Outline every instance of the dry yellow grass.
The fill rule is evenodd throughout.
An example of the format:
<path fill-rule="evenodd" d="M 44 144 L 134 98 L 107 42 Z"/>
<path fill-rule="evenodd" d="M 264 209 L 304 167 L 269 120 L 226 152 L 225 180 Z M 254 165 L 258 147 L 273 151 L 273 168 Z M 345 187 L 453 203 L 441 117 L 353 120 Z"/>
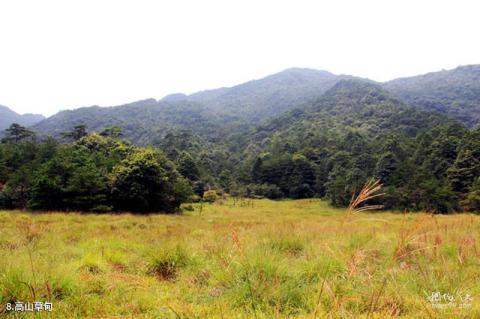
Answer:
<path fill-rule="evenodd" d="M 357 212 L 341 227 L 345 213 L 318 200 L 278 201 L 257 200 L 244 206 L 229 200 L 221 204 L 204 205 L 200 216 L 198 206 L 183 215 L 107 215 L 48 213 L 0 212 L 0 303 L 12 301 L 53 301 L 53 318 L 372 318 L 479 318 L 480 314 L 479 216 L 463 214 L 444 216 L 421 213 Z M 436 292 L 453 295 L 457 304 L 467 294 L 473 297 L 466 308 L 456 306 L 435 306 L 426 298 Z M 50 317 L 45 312 L 36 317 Z M 14 317 L 12 313 L 0 315 Z"/>

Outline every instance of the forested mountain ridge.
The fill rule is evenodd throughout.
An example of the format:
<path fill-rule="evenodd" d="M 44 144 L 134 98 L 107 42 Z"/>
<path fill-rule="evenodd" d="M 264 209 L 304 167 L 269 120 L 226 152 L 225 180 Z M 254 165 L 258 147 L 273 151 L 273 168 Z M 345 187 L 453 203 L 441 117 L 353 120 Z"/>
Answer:
<path fill-rule="evenodd" d="M 289 69 L 259 80 L 252 81 L 230 88 L 223 88 L 195 93 L 189 96 L 182 94 L 175 94 L 167 96 L 159 101 L 151 99 L 114 107 L 101 107 L 95 106 L 60 112 L 32 127 L 32 129 L 41 133 L 58 137 L 60 133 L 66 131 L 79 124 L 86 125 L 90 130 L 99 131 L 104 128 L 114 125 L 122 127 L 126 138 L 135 143 L 141 145 L 151 144 L 172 129 L 190 129 L 208 140 L 216 141 L 239 130 L 243 130 L 264 119 L 299 106 L 320 96 L 341 79 L 352 77 L 334 75 L 328 72 L 306 69 Z"/>
<path fill-rule="evenodd" d="M 453 122 L 439 113 L 422 112 L 415 109 L 394 96 L 378 84 L 362 80 L 341 80 L 316 101 L 284 113 L 257 126 L 255 130 L 255 137 L 270 134 L 284 135 L 283 138 L 288 139 L 295 135 L 291 133 L 292 128 L 304 133 L 310 129 L 319 131 L 327 129 L 335 131 L 353 130 L 371 135 L 375 135 L 385 131 L 393 131 L 413 136 L 420 130 L 429 128 L 442 123 Z M 300 138 L 298 144 L 305 140 Z"/>
<path fill-rule="evenodd" d="M 87 107 L 60 112 L 32 127 L 32 129 L 59 138 L 62 132 L 68 131 L 76 125 L 86 125 L 89 130 L 98 132 L 113 125 L 121 127 L 124 135 L 127 139 L 139 145 L 149 145 L 173 128 L 178 129 L 186 128 L 194 130 L 197 134 L 214 137 L 218 135 L 224 119 L 195 102 L 184 101 L 168 102 L 149 99 L 115 107 Z"/>
<path fill-rule="evenodd" d="M 257 122 L 269 117 L 310 101 L 320 96 L 335 84 L 342 79 L 353 78 L 352 76 L 342 75 L 335 75 L 330 72 L 303 68 L 291 68 L 258 80 L 251 81 L 229 88 L 222 88 L 214 90 L 201 91 L 185 97 L 188 100 L 199 102 L 218 113 L 232 114 L 237 117 L 253 122 Z"/>
<path fill-rule="evenodd" d="M 20 125 L 11 125 L 0 145 L 0 206 L 25 208 L 50 209 L 57 200 L 64 200 L 58 209 L 111 210 L 133 209 L 136 195 L 120 206 L 115 206 L 113 199 L 127 196 L 127 188 L 150 189 L 149 170 L 153 169 L 156 173 L 154 184 L 162 185 L 165 175 L 172 179 L 165 186 L 176 200 L 165 198 L 158 204 L 156 190 L 151 190 L 152 197 L 145 198 L 143 212 L 160 206 L 173 212 L 193 191 L 198 201 L 211 189 L 237 196 L 277 198 L 299 198 L 320 197 L 328 199 L 335 206 L 346 206 L 353 195 L 369 179 L 378 179 L 385 186 L 385 196 L 375 202 L 389 209 L 425 210 L 444 213 L 462 210 L 480 210 L 480 129 L 469 128 L 452 116 L 451 105 L 437 112 L 413 105 L 385 84 L 347 76 L 336 76 L 326 72 L 298 69 L 292 69 L 276 75 L 235 87 L 201 92 L 188 96 L 181 94 L 170 95 L 159 101 L 151 99 L 115 107 L 90 107 L 61 112 L 32 127 L 39 135 Z M 49 194 L 58 194 L 56 200 L 41 201 Z M 474 103 L 475 95 L 466 94 L 463 99 Z M 77 170 L 74 175 L 64 174 L 69 166 Z M 94 180 L 96 185 L 86 187 L 88 180 Z M 45 135 L 53 135 L 57 140 L 45 139 Z M 443 78 L 451 76 L 449 71 L 441 74 Z M 136 148 L 135 144 L 154 148 Z M 91 198 L 88 202 L 82 202 L 82 198 Z"/>
<path fill-rule="evenodd" d="M 281 197 L 299 198 L 319 196 L 328 198 L 332 204 L 340 206 L 347 205 L 351 197 L 369 178 L 379 179 L 386 186 L 386 196 L 377 203 L 393 208 L 446 212 L 480 204 L 474 182 L 480 176 L 480 154 L 475 149 L 480 147 L 480 130 L 469 130 L 460 123 L 441 114 L 418 110 L 406 104 L 377 84 L 356 80 L 345 80 L 338 83 L 311 105 L 284 113 L 262 124 L 244 139 L 245 147 L 241 168 L 237 169 L 238 179 L 251 184 L 252 192 L 273 198 Z"/>
<path fill-rule="evenodd" d="M 86 125 L 91 130 L 98 131 L 112 125 L 123 127 L 125 138 L 139 145 L 151 144 L 173 129 L 190 129 L 195 133 L 210 141 L 221 142 L 235 134 L 242 134 L 257 125 L 289 110 L 304 108 L 311 104 L 341 80 L 361 79 L 346 75 L 335 75 L 328 72 L 309 69 L 293 68 L 279 73 L 232 87 L 203 91 L 188 95 L 179 93 L 167 96 L 159 101 L 151 99 L 114 107 L 89 107 L 68 111 L 63 111 L 35 125 L 32 129 L 42 134 L 56 136 L 78 124 Z M 462 66 L 453 70 L 437 72 L 415 77 L 395 80 L 385 83 L 377 83 L 399 100 L 418 109 L 443 113 L 464 123 L 471 128 L 480 123 L 480 66 Z M 377 82 L 366 81 L 373 84 Z"/>
<path fill-rule="evenodd" d="M 25 114 L 21 115 L 13 111 L 7 107 L 0 105 L 0 130 L 3 130 L 9 127 L 13 123 L 17 123 L 26 126 L 30 126 L 36 124 L 46 118 L 42 115 L 36 114 Z"/>
<path fill-rule="evenodd" d="M 385 196 L 376 201 L 387 208 L 449 212 L 460 210 L 478 210 L 480 206 L 480 129 L 469 130 L 459 123 L 446 117 L 416 110 L 403 104 L 377 85 L 356 81 L 342 81 L 312 105 L 277 116 L 292 120 L 279 122 L 281 126 L 266 126 L 253 129 L 252 135 L 246 134 L 235 150 L 234 143 L 225 145 L 210 143 L 190 131 L 173 130 L 158 141 L 155 148 L 138 148 L 121 140 L 121 129 L 112 127 L 101 132 L 88 134 L 82 125 L 64 135 L 71 143 L 60 144 L 52 138 L 39 139 L 28 129 L 16 124 L 7 129 L 0 145 L 0 207 L 18 208 L 96 211 L 129 210 L 148 212 L 155 210 L 176 211 L 180 203 L 188 199 L 193 191 L 199 199 L 210 189 L 227 192 L 234 196 L 281 198 L 306 198 L 315 196 L 327 198 L 333 205 L 344 206 L 365 181 L 372 178 L 379 179 L 385 186 Z M 407 125 L 409 129 L 397 128 L 394 117 Z M 362 127 L 357 125 L 369 118 L 369 125 Z"/>
<path fill-rule="evenodd" d="M 470 127 L 478 126 L 480 123 L 480 65 L 469 65 L 458 67 L 452 70 L 445 70 L 412 77 L 402 78 L 390 81 L 385 83 L 385 87 L 413 106 L 420 108 L 427 111 L 436 111 L 444 113 L 463 122 Z"/>

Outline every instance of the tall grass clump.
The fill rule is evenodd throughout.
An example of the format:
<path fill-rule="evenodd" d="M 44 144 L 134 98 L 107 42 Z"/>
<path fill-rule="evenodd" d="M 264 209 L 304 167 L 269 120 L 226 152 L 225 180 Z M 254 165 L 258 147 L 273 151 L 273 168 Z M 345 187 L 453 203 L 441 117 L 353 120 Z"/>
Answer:
<path fill-rule="evenodd" d="M 160 280 L 174 280 L 177 276 L 179 269 L 180 269 L 188 265 L 191 261 L 191 259 L 188 255 L 185 249 L 182 246 L 178 245 L 174 247 L 166 247 L 154 254 L 151 258 L 148 268 L 147 273 L 155 277 Z"/>
<path fill-rule="evenodd" d="M 299 256 L 305 248 L 305 243 L 300 238 L 296 237 L 292 237 L 280 236 L 282 237 L 273 238 L 267 243 L 267 247 L 274 251 L 277 251 L 292 256 Z"/>

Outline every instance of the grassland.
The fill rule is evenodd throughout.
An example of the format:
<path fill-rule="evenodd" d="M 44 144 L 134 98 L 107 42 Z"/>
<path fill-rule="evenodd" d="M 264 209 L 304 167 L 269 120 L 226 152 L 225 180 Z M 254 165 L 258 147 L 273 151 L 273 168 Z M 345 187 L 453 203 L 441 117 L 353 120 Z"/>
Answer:
<path fill-rule="evenodd" d="M 199 206 L 181 215 L 160 215 L 136 216 L 128 214 L 106 215 L 50 213 L 0 212 L 0 301 L 3 306 L 10 301 L 52 301 L 53 313 L 37 313 L 38 318 L 326 318 L 480 318 L 480 278 L 479 251 L 480 216 L 463 214 L 445 216 L 420 213 L 367 212 L 356 214 L 342 224 L 344 211 L 332 208 L 319 200 L 230 202 Z M 459 304 L 459 298 L 468 294 L 473 297 L 464 308 L 454 305 L 438 308 L 425 298 L 435 292 L 452 295 Z M 12 312 L 0 315 L 14 318 Z"/>

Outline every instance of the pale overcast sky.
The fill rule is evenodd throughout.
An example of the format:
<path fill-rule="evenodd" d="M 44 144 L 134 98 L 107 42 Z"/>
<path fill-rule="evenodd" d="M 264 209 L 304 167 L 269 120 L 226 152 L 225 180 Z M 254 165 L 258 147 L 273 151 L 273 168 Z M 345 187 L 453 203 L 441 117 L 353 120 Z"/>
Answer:
<path fill-rule="evenodd" d="M 243 0 L 239 1 L 183 0 L 159 1 L 83 0 L 79 1 L 53 0 L 12 1 L 0 0 L 0 103 L 20 113 L 31 112 L 51 115 L 60 110 L 93 105 L 110 106 L 152 97 L 157 99 L 174 92 L 191 93 L 200 90 L 232 85 L 258 78 L 292 67 L 305 67 L 327 70 L 337 74 L 351 74 L 381 81 L 433 71 L 453 68 L 459 65 L 480 63 L 480 5 L 478 1 L 383 0 L 287 1 Z"/>

